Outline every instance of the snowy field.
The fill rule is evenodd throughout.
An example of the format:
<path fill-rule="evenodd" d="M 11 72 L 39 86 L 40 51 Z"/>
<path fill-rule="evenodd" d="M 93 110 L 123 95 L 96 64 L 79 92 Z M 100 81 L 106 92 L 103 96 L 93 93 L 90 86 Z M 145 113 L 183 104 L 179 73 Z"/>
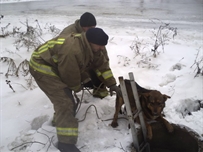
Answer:
<path fill-rule="evenodd" d="M 49 100 L 45 95 L 37 86 L 27 70 L 27 64 L 34 49 L 33 45 L 41 44 L 55 36 L 66 26 L 73 23 L 83 13 L 88 11 L 94 14 L 97 20 L 97 26 L 103 28 L 105 32 L 109 35 L 109 42 L 107 47 L 111 68 L 118 83 L 118 77 L 122 76 L 126 79 L 129 79 L 128 73 L 133 72 L 135 79 L 142 87 L 158 90 L 172 97 L 166 101 L 166 106 L 163 113 L 169 122 L 190 128 L 198 135 L 200 140 L 203 140 L 203 75 L 197 74 L 198 66 L 202 74 L 203 66 L 203 0 L 181 0 L 175 4 L 171 1 L 166 0 L 164 1 L 157 0 L 153 2 L 149 0 L 141 0 L 136 2 L 128 0 L 121 1 L 117 0 L 111 1 L 109 5 L 107 0 L 104 0 L 103 3 L 91 0 L 86 1 L 82 0 L 76 2 L 72 0 L 69 4 L 63 0 L 55 2 L 51 1 L 49 5 L 46 1 L 29 2 L 25 3 L 24 0 L 1 0 L 0 3 L 1 12 L 0 23 L 1 29 L 0 34 L 6 37 L 0 37 L 0 75 L 1 79 L 0 84 L 1 89 L 0 96 L 0 151 L 5 152 L 13 151 L 18 152 L 58 152 L 56 147 L 57 141 L 55 128 L 51 124 L 53 113 L 53 106 Z M 115 103 L 115 96 L 109 96 L 103 99 L 93 98 L 86 90 L 83 97 L 82 92 L 78 93 L 78 97 L 83 101 L 80 109 L 76 116 L 80 121 L 86 116 L 84 121 L 79 122 L 79 136 L 77 146 L 82 152 L 118 152 L 129 151 L 129 147 L 132 142 L 131 132 L 128 128 L 128 122 L 124 119 L 118 119 L 119 126 L 115 129 L 110 126 L 111 121 L 104 121 L 113 118 Z M 153 49 L 158 30 L 160 26 L 165 26 L 161 33 L 166 35 L 166 44 L 159 46 L 155 58 L 151 49 Z M 96 108 L 92 106 L 86 111 L 90 105 L 94 105 Z M 33 39 L 35 43 L 28 41 Z M 32 27 L 29 32 L 28 27 Z M 173 32 L 177 30 L 177 35 Z"/>
<path fill-rule="evenodd" d="M 0 3 L 14 3 L 23 2 L 36 1 L 42 1 L 40 0 L 0 0 Z"/>

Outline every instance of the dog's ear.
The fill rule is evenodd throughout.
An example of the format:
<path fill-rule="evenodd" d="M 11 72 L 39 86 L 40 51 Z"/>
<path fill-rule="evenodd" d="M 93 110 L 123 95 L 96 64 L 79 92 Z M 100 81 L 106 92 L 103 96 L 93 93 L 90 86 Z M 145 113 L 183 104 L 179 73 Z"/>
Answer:
<path fill-rule="evenodd" d="M 163 98 L 165 102 L 168 98 L 172 98 L 170 96 L 163 94 Z"/>

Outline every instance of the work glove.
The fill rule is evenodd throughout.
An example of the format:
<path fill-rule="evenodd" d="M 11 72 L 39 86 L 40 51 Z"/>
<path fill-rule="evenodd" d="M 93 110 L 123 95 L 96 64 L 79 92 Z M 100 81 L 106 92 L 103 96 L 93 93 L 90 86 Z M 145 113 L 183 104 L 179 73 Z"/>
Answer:
<path fill-rule="evenodd" d="M 110 88 L 109 86 L 110 90 L 109 89 L 111 97 L 113 95 L 113 91 L 115 91 L 118 97 L 119 95 L 121 98 L 122 94 L 121 89 L 117 86 L 116 85 L 112 85 Z"/>
<path fill-rule="evenodd" d="M 93 83 L 91 79 L 88 80 L 90 81 L 86 81 L 82 82 L 82 86 L 86 88 L 93 89 L 94 87 Z"/>

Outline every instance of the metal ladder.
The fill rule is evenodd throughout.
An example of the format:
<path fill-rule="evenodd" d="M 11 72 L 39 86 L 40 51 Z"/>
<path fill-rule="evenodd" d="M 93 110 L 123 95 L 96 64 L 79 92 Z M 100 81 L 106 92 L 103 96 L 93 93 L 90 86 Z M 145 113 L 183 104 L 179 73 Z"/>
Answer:
<path fill-rule="evenodd" d="M 139 145 L 137 133 L 134 122 L 134 118 L 132 114 L 131 108 L 129 100 L 127 93 L 126 86 L 123 77 L 119 77 L 119 80 L 122 93 L 124 102 L 125 103 L 128 119 L 130 124 L 133 141 L 133 145 L 136 150 L 136 152 L 142 152 L 143 150 L 147 150 L 144 152 L 150 152 L 150 147 L 147 141 L 147 132 L 146 127 L 142 110 L 139 99 L 136 85 L 135 84 L 134 77 L 132 72 L 130 72 L 129 75 L 131 85 L 133 93 L 134 99 L 135 97 L 135 102 L 137 109 L 137 114 L 136 112 L 135 117 L 137 117 L 139 116 L 141 128 L 144 140 L 144 142 Z"/>

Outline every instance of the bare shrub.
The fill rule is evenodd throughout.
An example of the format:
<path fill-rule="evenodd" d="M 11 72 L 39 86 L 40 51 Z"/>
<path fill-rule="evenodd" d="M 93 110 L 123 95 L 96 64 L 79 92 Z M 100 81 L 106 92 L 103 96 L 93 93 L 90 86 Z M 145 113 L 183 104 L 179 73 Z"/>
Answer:
<path fill-rule="evenodd" d="M 129 61 L 130 63 L 130 59 L 129 58 L 124 56 L 119 55 L 117 56 L 119 59 L 118 64 L 123 64 L 123 66 L 125 66 L 130 65 Z"/>
<path fill-rule="evenodd" d="M 8 66 L 8 68 L 6 73 L 5 75 L 7 79 L 9 75 L 10 76 L 14 76 L 18 77 L 20 72 L 21 72 L 21 75 L 26 76 L 29 74 L 29 63 L 26 59 L 19 64 L 19 66 L 16 66 L 16 64 L 12 58 L 6 57 L 2 57 L 1 56 L 0 61 L 7 64 Z"/>
<path fill-rule="evenodd" d="M 25 23 L 20 22 L 26 27 L 26 30 L 25 31 L 21 31 L 21 33 L 19 30 L 20 28 L 15 27 L 13 30 L 17 36 L 17 39 L 15 41 L 16 50 L 21 50 L 19 49 L 23 47 L 27 48 L 27 51 L 33 50 L 37 48 L 40 44 L 42 44 L 41 40 L 45 41 L 41 37 L 43 33 L 41 28 L 38 22 L 38 20 L 35 20 L 36 24 L 36 27 L 30 26 L 27 18 L 25 22 Z"/>
<path fill-rule="evenodd" d="M 7 25 L 3 27 L 1 26 L 1 29 L 0 38 L 4 38 L 8 36 L 9 34 L 8 28 L 10 25 L 10 23 L 7 23 Z M 0 22 L 4 17 L 4 15 L 0 15 Z M 0 23 L 1 24 L 1 21 Z"/>
<path fill-rule="evenodd" d="M 27 76 L 29 73 L 29 61 L 25 59 L 25 60 L 20 63 L 16 70 L 15 74 L 18 78 L 20 72 L 22 74 L 20 75 Z"/>
<path fill-rule="evenodd" d="M 0 61 L 7 64 L 8 66 L 8 68 L 6 74 L 5 75 L 7 79 L 9 77 L 7 76 L 11 76 L 15 75 L 16 70 L 17 68 L 15 63 L 13 59 L 8 57 L 2 57 L 1 56 Z"/>
<path fill-rule="evenodd" d="M 191 69 L 193 66 L 196 66 L 194 70 L 195 74 L 194 78 L 195 77 L 196 77 L 200 75 L 203 76 L 203 55 L 202 57 L 200 53 L 201 49 L 200 47 L 198 50 L 197 48 L 197 54 L 194 62 L 192 66 L 191 65 Z"/>
<path fill-rule="evenodd" d="M 136 36 L 130 47 L 131 49 L 132 50 L 133 50 L 136 56 L 139 55 L 140 55 L 140 54 L 148 45 L 148 43 L 143 39 L 139 39 L 139 38 L 136 34 Z"/>
<path fill-rule="evenodd" d="M 14 25 L 13 29 L 9 31 L 9 26 L 11 26 L 11 24 L 10 23 L 4 24 L 6 26 L 0 28 L 0 38 L 4 38 L 8 36 L 12 36 L 15 39 L 14 42 L 15 51 L 12 51 L 6 48 L 5 47 L 5 52 L 8 52 L 9 54 L 16 55 L 21 58 L 22 58 L 20 51 L 25 48 L 28 53 L 31 49 L 32 51 L 34 50 L 44 42 L 43 36 L 46 34 L 50 34 L 54 37 L 60 33 L 60 31 L 55 25 L 49 24 L 48 23 L 42 28 L 38 20 L 34 20 L 34 25 L 32 20 L 32 25 L 28 19 L 27 19 L 23 22 L 19 22 L 23 25 L 19 27 L 18 27 Z M 12 84 L 19 85 L 20 85 L 27 90 L 29 89 L 31 90 L 37 87 L 37 86 L 34 79 L 29 72 L 29 61 L 25 59 L 18 65 L 17 66 L 13 58 L 7 57 L 0 57 L 0 61 L 8 66 L 5 72 L 5 77 L 7 78 L 11 76 L 13 76 L 18 77 L 23 76 L 25 81 L 26 81 L 26 85 L 13 82 Z M 7 83 L 13 91 L 10 80 L 8 80 Z M 1 15 L 0 14 L 0 24 L 5 16 Z M 1 72 L 0 74 L 4 74 L 4 72 Z"/>
<path fill-rule="evenodd" d="M 143 68 L 152 69 L 156 69 L 160 66 L 157 64 L 152 63 L 152 59 L 151 58 L 153 57 L 149 56 L 143 55 L 141 59 L 141 61 L 140 59 L 137 63 L 138 67 Z"/>
<path fill-rule="evenodd" d="M 35 81 L 32 75 L 30 75 L 30 76 L 27 80 L 26 78 L 27 83 L 27 87 L 31 90 L 35 89 L 36 87 L 37 89 L 36 83 L 34 83 Z"/>
<path fill-rule="evenodd" d="M 6 80 L 6 82 L 9 86 L 9 87 L 15 94 L 15 91 L 12 86 L 11 83 L 11 81 L 10 80 Z"/>
<path fill-rule="evenodd" d="M 4 18 L 4 15 L 0 15 L 0 21 L 2 20 L 2 18 Z M 0 23 L 1 23 L 1 22 Z"/>
<path fill-rule="evenodd" d="M 153 35 L 152 39 L 154 39 L 154 44 L 152 49 L 150 50 L 153 52 L 153 56 L 156 57 L 158 52 L 158 49 L 161 45 L 163 52 L 164 50 L 164 46 L 168 44 L 169 41 L 177 35 L 177 28 L 171 27 L 169 23 L 161 23 L 163 24 L 159 26 L 158 30 L 156 30 L 152 31 Z"/>
<path fill-rule="evenodd" d="M 130 47 L 135 53 L 135 57 L 139 56 L 141 57 L 140 61 L 137 62 L 138 67 L 152 69 L 158 69 L 156 68 L 160 65 L 156 64 L 153 64 L 152 62 L 152 58 L 156 58 L 159 53 L 158 50 L 161 47 L 164 53 L 164 49 L 165 45 L 167 45 L 169 41 L 177 35 L 177 28 L 171 27 L 170 24 L 166 23 L 161 23 L 161 24 L 158 29 L 154 29 L 154 31 L 152 31 L 153 36 L 152 37 L 150 41 L 146 40 L 144 39 L 140 39 L 136 34 L 136 36 Z M 149 42 L 153 39 L 152 46 L 150 46 L 151 42 Z M 148 49 L 151 47 L 152 47 L 152 49 Z M 148 51 L 151 50 L 150 52 Z"/>
<path fill-rule="evenodd" d="M 17 66 L 15 62 L 12 58 L 6 57 L 1 57 L 0 60 L 0 62 L 2 62 L 8 65 L 8 68 L 6 74 L 5 72 L 5 77 L 8 78 L 10 76 L 14 76 L 18 77 L 22 76 L 24 77 L 26 82 L 26 86 L 24 86 L 21 84 L 17 83 L 13 83 L 13 84 L 17 84 L 20 85 L 27 90 L 29 89 L 31 90 L 37 87 L 35 84 L 35 80 L 34 79 L 31 75 L 29 71 L 29 61 L 25 59 L 26 60 L 24 60 Z M 10 81 L 9 81 L 6 83 L 10 86 L 11 85 Z M 13 90 L 11 87 L 10 88 Z"/>
<path fill-rule="evenodd" d="M 59 35 L 61 30 L 55 27 L 55 25 L 53 25 L 50 23 L 46 23 L 45 28 L 46 29 L 51 33 L 54 38 L 55 36 Z"/>

